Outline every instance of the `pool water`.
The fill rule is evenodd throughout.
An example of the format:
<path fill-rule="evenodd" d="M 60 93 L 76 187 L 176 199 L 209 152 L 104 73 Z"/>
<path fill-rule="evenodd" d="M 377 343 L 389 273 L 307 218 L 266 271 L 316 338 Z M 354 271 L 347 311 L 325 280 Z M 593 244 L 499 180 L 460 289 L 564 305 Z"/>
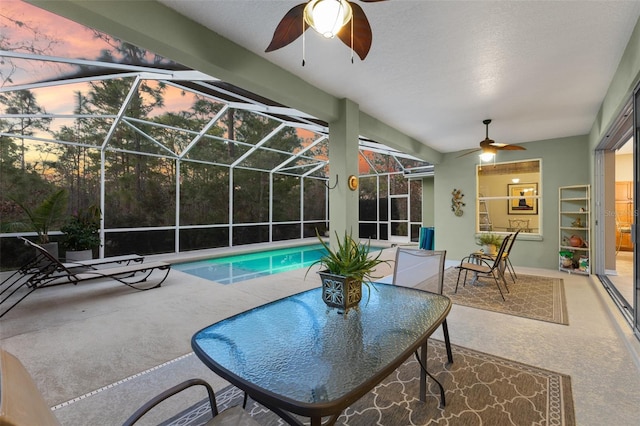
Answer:
<path fill-rule="evenodd" d="M 229 284 L 258 277 L 265 276 L 300 268 L 307 267 L 324 255 L 326 251 L 320 243 L 316 245 L 303 246 L 223 257 L 172 265 L 174 269 L 209 280 L 224 284 Z"/>
<path fill-rule="evenodd" d="M 224 284 L 229 284 L 263 276 L 271 275 L 291 270 L 308 267 L 327 253 L 325 248 L 320 244 L 295 247 L 215 258 L 193 262 L 174 264 L 172 268 L 198 277 Z M 372 251 L 381 250 L 381 247 L 370 246 Z"/>

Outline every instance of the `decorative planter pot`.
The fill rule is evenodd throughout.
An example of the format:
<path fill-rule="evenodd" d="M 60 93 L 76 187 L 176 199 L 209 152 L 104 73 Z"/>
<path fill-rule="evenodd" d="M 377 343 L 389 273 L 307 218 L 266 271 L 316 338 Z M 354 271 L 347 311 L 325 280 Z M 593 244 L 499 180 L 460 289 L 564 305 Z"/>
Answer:
<path fill-rule="evenodd" d="M 335 275 L 324 271 L 319 272 L 322 283 L 322 296 L 324 301 L 328 306 L 337 308 L 341 310 L 346 314 L 350 308 L 358 305 L 362 297 L 362 282 L 356 279 L 339 275 Z"/>
<path fill-rule="evenodd" d="M 581 247 L 584 245 L 584 241 L 581 237 L 576 235 L 572 235 L 569 239 L 569 244 L 573 247 Z"/>
<path fill-rule="evenodd" d="M 65 256 L 66 261 L 69 262 L 76 261 L 91 260 L 93 256 L 93 253 L 91 249 L 86 249 L 88 250 L 72 251 L 66 251 Z"/>
<path fill-rule="evenodd" d="M 491 245 L 484 245 L 483 248 L 484 253 L 494 256 L 497 254 L 497 246 L 495 245 L 489 244 Z"/>

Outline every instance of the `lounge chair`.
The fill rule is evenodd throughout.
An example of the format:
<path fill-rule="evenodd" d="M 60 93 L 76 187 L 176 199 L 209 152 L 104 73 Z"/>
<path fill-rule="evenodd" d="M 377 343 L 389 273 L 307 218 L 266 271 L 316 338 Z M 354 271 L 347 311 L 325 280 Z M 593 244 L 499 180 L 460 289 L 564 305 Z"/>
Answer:
<path fill-rule="evenodd" d="M 0 424 L 10 426 L 34 425 L 43 426 L 59 426 L 60 423 L 46 403 L 30 374 L 19 360 L 15 356 L 4 350 L 0 349 Z M 216 403 L 214 391 L 208 383 L 200 379 L 191 379 L 177 385 L 154 398 L 133 414 L 124 424 L 132 425 L 155 406 L 172 396 L 194 386 L 203 386 L 207 392 L 213 417 L 206 425 L 233 425 L 258 426 L 258 424 L 248 413 L 238 406 L 219 412 Z M 109 418 L 104 421 L 108 423 Z"/>
<path fill-rule="evenodd" d="M 62 263 L 39 245 L 22 238 L 26 243 L 37 250 L 37 256 L 31 261 L 13 274 L 0 284 L 0 307 L 8 306 L 0 314 L 0 318 L 28 296 L 34 291 L 41 288 L 70 283 L 76 284 L 82 281 L 101 278 L 110 278 L 137 290 L 147 290 L 158 287 L 164 282 L 170 270 L 170 264 L 165 262 L 150 262 L 144 263 L 142 257 L 138 255 L 121 256 L 82 262 Z M 152 286 L 141 285 L 156 270 L 166 271 L 161 280 Z M 109 267 L 103 266 L 116 263 L 125 266 Z M 18 291 L 26 287 L 27 291 L 18 294 Z"/>

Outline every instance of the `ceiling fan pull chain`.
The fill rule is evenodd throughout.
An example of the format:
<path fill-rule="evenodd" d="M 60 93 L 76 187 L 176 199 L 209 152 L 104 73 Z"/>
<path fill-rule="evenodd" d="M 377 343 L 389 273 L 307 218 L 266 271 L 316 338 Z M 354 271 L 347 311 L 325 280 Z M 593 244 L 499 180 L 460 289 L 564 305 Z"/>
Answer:
<path fill-rule="evenodd" d="M 353 65 L 354 61 L 354 57 L 353 40 L 353 32 L 354 20 L 352 16 L 351 21 L 351 28 L 350 26 L 351 34 L 351 62 Z"/>
<path fill-rule="evenodd" d="M 302 65 L 304 68 L 305 64 L 305 22 L 303 18 L 302 23 Z"/>

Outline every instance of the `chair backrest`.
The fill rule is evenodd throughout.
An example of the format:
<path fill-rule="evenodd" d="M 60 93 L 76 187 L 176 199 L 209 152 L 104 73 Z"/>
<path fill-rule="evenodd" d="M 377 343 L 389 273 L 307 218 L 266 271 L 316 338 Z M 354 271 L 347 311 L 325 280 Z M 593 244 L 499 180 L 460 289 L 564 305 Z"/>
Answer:
<path fill-rule="evenodd" d="M 504 255 L 507 256 L 509 255 L 515 242 L 518 235 L 521 231 L 519 228 L 516 233 L 511 237 L 509 246 L 508 247 L 504 252 Z"/>
<path fill-rule="evenodd" d="M 399 247 L 396 252 L 395 267 L 393 277 L 393 284 L 408 287 L 413 287 L 432 292 L 442 294 L 444 274 L 444 267 L 446 255 L 446 251 L 442 250 L 428 250 Z"/>
<path fill-rule="evenodd" d="M 499 267 L 501 261 L 506 251 L 506 247 L 507 247 L 512 236 L 511 234 L 505 236 L 497 253 L 495 257 L 494 258 L 494 263 L 492 267 L 492 269 Z"/>
<path fill-rule="evenodd" d="M 26 425 L 51 426 L 60 424 L 47 404 L 32 378 L 21 362 L 14 356 L 4 350 L 0 349 L 0 426 L 19 426 Z"/>
<path fill-rule="evenodd" d="M 23 237 L 17 237 L 25 242 L 24 243 L 36 249 L 41 260 L 40 262 L 44 261 L 50 264 L 49 266 L 54 269 L 60 271 L 64 271 L 71 274 L 61 261 L 50 253 L 43 247 Z"/>
<path fill-rule="evenodd" d="M 513 231 L 518 231 L 523 229 L 527 230 L 529 229 L 529 225 L 530 219 L 509 219 L 509 229 Z"/>

